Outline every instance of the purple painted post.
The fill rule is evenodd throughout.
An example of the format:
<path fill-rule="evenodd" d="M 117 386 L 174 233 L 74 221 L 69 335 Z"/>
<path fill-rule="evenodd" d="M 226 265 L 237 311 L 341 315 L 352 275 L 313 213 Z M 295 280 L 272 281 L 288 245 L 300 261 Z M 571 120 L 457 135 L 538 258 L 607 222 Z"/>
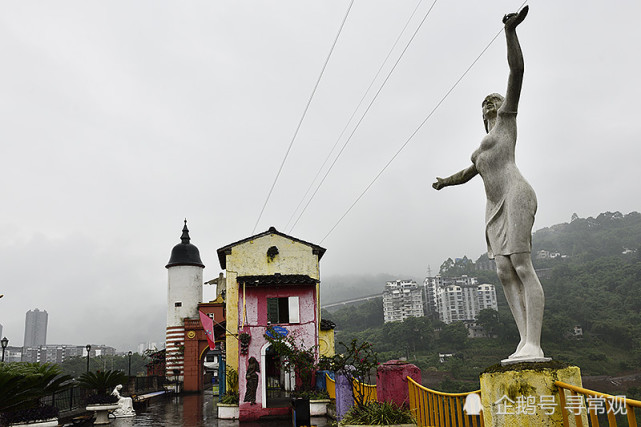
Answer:
<path fill-rule="evenodd" d="M 335 384 L 336 402 L 336 409 L 337 417 L 338 421 L 342 420 L 347 411 L 354 405 L 352 385 L 348 377 L 344 375 L 336 373 L 336 378 Z"/>
<path fill-rule="evenodd" d="M 380 402 L 393 402 L 400 406 L 409 406 L 409 387 L 407 378 L 408 376 L 421 385 L 421 371 L 417 366 L 400 360 L 392 360 L 380 365 L 377 369 L 377 400 Z"/>

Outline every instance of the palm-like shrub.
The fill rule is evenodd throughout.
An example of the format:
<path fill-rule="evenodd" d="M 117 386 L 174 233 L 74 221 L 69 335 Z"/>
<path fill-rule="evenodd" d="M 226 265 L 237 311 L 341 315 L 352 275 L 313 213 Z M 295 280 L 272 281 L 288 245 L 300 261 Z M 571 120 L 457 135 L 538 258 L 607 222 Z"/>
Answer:
<path fill-rule="evenodd" d="M 0 424 L 18 421 L 27 421 L 36 419 L 51 418 L 57 416 L 57 410 L 53 407 L 42 405 L 40 399 L 66 388 L 69 384 L 71 377 L 66 375 L 61 375 L 61 370 L 57 365 L 32 363 L 1 363 L 0 368 Z"/>
<path fill-rule="evenodd" d="M 110 403 L 114 403 L 118 401 L 117 397 L 111 395 L 111 392 L 116 386 L 127 382 L 128 378 L 122 371 L 113 371 L 109 370 L 107 371 L 87 372 L 81 375 L 78 379 L 78 384 L 82 387 L 94 391 L 94 394 L 88 398 L 87 403 L 93 404 Z"/>
<path fill-rule="evenodd" d="M 379 402 L 370 402 L 362 406 L 355 405 L 346 413 L 342 420 L 342 424 L 363 425 L 386 425 L 411 424 L 416 423 L 409 409 L 397 406 L 393 403 Z"/>

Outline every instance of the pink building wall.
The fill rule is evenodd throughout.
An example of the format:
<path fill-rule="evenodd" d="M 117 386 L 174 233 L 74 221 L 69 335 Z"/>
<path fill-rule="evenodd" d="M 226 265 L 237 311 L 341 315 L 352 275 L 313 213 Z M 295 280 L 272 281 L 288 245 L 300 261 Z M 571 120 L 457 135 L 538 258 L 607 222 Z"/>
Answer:
<path fill-rule="evenodd" d="M 241 285 L 239 292 L 238 317 L 239 321 L 239 333 L 243 332 L 250 333 L 251 339 L 247 355 L 239 354 L 239 412 L 242 420 L 254 420 L 266 415 L 288 414 L 290 408 L 264 408 L 262 392 L 265 380 L 263 376 L 264 368 L 261 352 L 267 343 L 264 334 L 268 328 L 267 313 L 267 298 L 299 296 L 299 323 L 291 324 L 278 324 L 289 331 L 289 335 L 293 335 L 298 343 L 302 340 L 306 348 L 318 345 L 318 330 L 316 285 L 292 285 L 288 286 L 246 286 L 244 292 L 246 300 L 245 307 L 245 323 L 243 328 L 243 290 Z M 256 404 L 252 405 L 248 402 L 243 402 L 246 390 L 246 375 L 248 360 L 254 356 L 261 366 L 261 371 L 258 388 L 256 392 Z"/>

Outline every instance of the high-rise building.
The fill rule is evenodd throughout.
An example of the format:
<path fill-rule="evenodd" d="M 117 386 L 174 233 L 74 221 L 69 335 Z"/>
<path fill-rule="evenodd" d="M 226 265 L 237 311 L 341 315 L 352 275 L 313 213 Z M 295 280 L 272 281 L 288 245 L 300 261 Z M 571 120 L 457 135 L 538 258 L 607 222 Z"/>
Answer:
<path fill-rule="evenodd" d="M 385 290 L 383 296 L 384 322 L 403 321 L 409 317 L 421 317 L 424 315 L 422 294 L 421 290 L 415 281 L 411 280 L 398 280 L 386 282 Z"/>
<path fill-rule="evenodd" d="M 427 288 L 427 293 L 434 296 L 434 304 L 440 320 L 447 324 L 458 321 L 474 321 L 481 310 L 488 308 L 498 310 L 495 286 L 490 284 L 483 284 L 479 285 L 476 278 L 470 277 L 464 275 L 460 277 L 440 277 L 442 276 L 429 277 L 425 279 L 425 284 Z"/>
<path fill-rule="evenodd" d="M 3 337 L 2 333 L 3 329 L 3 325 L 1 323 L 0 326 L 0 338 Z"/>
<path fill-rule="evenodd" d="M 45 310 L 41 311 L 36 308 L 35 310 L 31 310 L 26 313 L 25 328 L 23 347 L 36 347 L 46 345 L 46 340 L 48 320 L 48 314 Z"/>

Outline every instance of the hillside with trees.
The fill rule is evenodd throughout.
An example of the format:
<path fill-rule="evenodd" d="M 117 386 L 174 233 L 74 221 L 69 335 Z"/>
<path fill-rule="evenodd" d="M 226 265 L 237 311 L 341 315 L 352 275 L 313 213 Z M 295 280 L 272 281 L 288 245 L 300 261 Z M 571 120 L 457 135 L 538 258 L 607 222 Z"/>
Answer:
<path fill-rule="evenodd" d="M 535 267 L 543 273 L 540 277 L 545 293 L 546 303 L 542 336 L 542 346 L 547 355 L 556 360 L 572 363 L 581 367 L 583 375 L 624 375 L 641 371 L 641 225 L 641 214 L 635 212 L 625 215 L 607 212 L 595 218 L 578 218 L 575 214 L 571 222 L 538 230 L 533 236 L 533 255 L 542 250 L 561 255 L 555 258 L 534 259 Z M 336 323 L 337 341 L 349 342 L 353 337 L 372 342 L 383 360 L 405 357 L 427 372 L 444 374 L 442 382 L 431 385 L 445 391 L 471 390 L 478 385 L 478 374 L 486 367 L 496 363 L 513 352 L 518 340 L 518 334 L 495 272 L 475 270 L 484 261 L 482 256 L 475 263 L 466 257 L 446 260 L 441 266 L 440 273 L 445 276 L 471 275 L 479 278 L 480 283 L 496 284 L 499 311 L 483 310 L 476 321 L 488 331 L 488 338 L 468 339 L 463 323 L 444 324 L 436 319 L 416 318 L 384 324 L 381 299 L 371 300 L 361 306 L 322 314 Z M 640 397 L 637 390 L 618 390 L 624 395 Z M 439 353 L 454 354 L 443 362 L 439 361 Z M 581 327 L 582 335 L 574 335 L 575 326 Z"/>

